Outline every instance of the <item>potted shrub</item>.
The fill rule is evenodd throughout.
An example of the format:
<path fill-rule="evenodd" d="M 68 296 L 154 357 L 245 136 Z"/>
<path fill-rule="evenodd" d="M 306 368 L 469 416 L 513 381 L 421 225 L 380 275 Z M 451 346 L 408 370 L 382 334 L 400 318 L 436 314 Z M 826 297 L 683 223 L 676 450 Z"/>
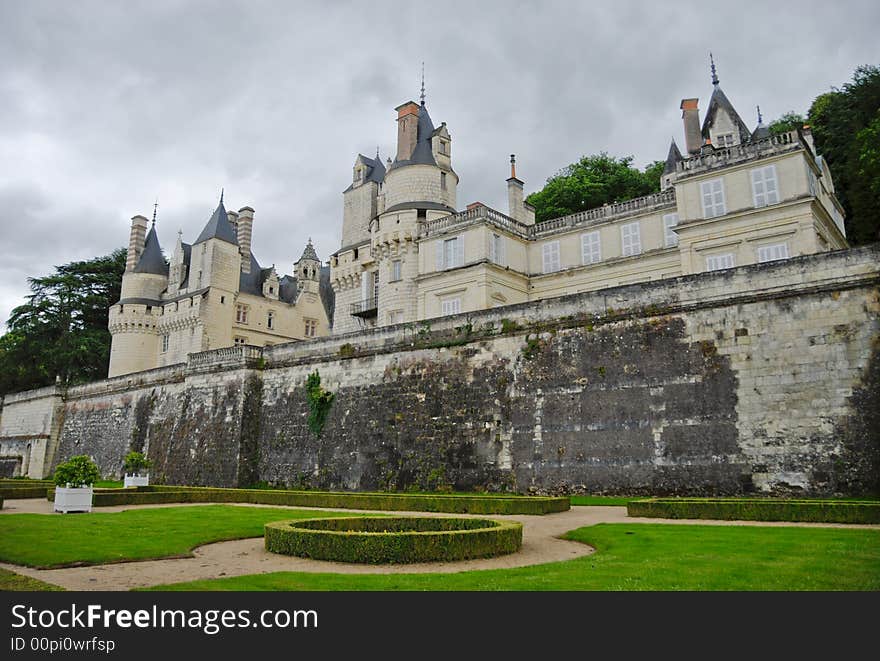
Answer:
<path fill-rule="evenodd" d="M 148 470 L 152 464 L 141 452 L 132 451 L 126 455 L 123 468 L 124 474 L 124 487 L 148 486 L 149 482 L 149 474 Z"/>
<path fill-rule="evenodd" d="M 90 512 L 92 508 L 93 484 L 99 479 L 100 475 L 97 467 L 90 457 L 83 455 L 79 455 L 70 458 L 67 462 L 61 464 L 56 468 L 54 479 L 56 485 L 54 505 L 54 511 L 63 512 L 79 511 Z"/>

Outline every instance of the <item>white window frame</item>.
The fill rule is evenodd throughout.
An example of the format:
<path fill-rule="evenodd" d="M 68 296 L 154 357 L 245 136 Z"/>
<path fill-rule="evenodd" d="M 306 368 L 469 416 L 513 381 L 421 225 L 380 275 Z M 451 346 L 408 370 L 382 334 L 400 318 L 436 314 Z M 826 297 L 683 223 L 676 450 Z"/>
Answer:
<path fill-rule="evenodd" d="M 441 313 L 443 316 L 447 316 L 461 313 L 461 299 L 457 297 L 441 300 Z"/>
<path fill-rule="evenodd" d="M 489 257 L 491 262 L 503 266 L 506 262 L 505 238 L 501 234 L 491 233 L 489 240 Z"/>
<path fill-rule="evenodd" d="M 726 133 L 724 134 L 717 134 L 716 137 L 717 146 L 723 147 L 730 146 L 734 145 L 734 137 L 733 133 Z"/>
<path fill-rule="evenodd" d="M 634 222 L 620 226 L 622 255 L 625 256 L 632 256 L 641 254 L 640 226 L 639 222 Z"/>
<path fill-rule="evenodd" d="M 402 260 L 393 260 L 391 263 L 391 281 L 394 282 L 402 280 Z"/>
<path fill-rule="evenodd" d="M 677 227 L 679 221 L 679 217 L 677 213 L 672 213 L 663 215 L 664 239 L 664 243 L 665 247 L 672 247 L 678 245 L 678 236 L 673 228 Z"/>
<path fill-rule="evenodd" d="M 731 252 L 706 256 L 706 271 L 713 271 L 722 270 L 735 267 L 735 254 Z"/>
<path fill-rule="evenodd" d="M 755 208 L 765 207 L 779 202 L 779 193 L 778 180 L 775 165 L 772 164 L 761 168 L 751 169 L 750 176 L 752 185 L 753 199 Z"/>
<path fill-rule="evenodd" d="M 718 178 L 712 180 L 701 182 L 700 187 L 701 200 L 704 218 L 709 219 L 719 217 L 726 214 L 726 197 L 722 178 Z M 709 199 L 707 204 L 707 196 Z"/>
<path fill-rule="evenodd" d="M 304 322 L 304 333 L 305 337 L 316 337 L 317 333 L 317 328 L 318 322 L 314 319 L 307 318 L 303 320 Z"/>
<path fill-rule="evenodd" d="M 561 270 L 560 243 L 557 239 L 556 241 L 545 242 L 542 246 L 542 269 L 543 273 L 552 273 Z"/>
<path fill-rule="evenodd" d="M 249 306 L 242 304 L 236 304 L 236 323 L 243 324 L 248 324 Z"/>
<path fill-rule="evenodd" d="M 162 336 L 161 353 L 165 353 L 169 350 L 170 340 L 170 334 L 163 334 Z"/>
<path fill-rule="evenodd" d="M 581 234 L 582 264 L 586 265 L 601 262 L 601 239 L 599 230 Z"/>
<path fill-rule="evenodd" d="M 758 263 L 763 263 L 789 258 L 788 245 L 786 241 L 781 243 L 762 246 L 759 246 L 756 251 L 756 256 Z"/>
<path fill-rule="evenodd" d="M 463 236 L 458 236 L 440 240 L 437 243 L 437 271 L 463 266 L 464 261 L 464 243 Z"/>

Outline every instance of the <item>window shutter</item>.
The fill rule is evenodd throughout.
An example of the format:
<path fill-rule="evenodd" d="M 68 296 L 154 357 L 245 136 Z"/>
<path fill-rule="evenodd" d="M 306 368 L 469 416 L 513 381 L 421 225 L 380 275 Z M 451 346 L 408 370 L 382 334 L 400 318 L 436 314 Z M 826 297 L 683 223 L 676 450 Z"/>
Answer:
<path fill-rule="evenodd" d="M 491 234 L 489 236 L 489 258 L 492 263 L 498 263 L 499 261 L 496 248 L 497 240 L 497 235 Z"/>
<path fill-rule="evenodd" d="M 503 236 L 499 235 L 497 241 L 497 263 L 503 266 L 506 262 L 506 251 L 505 240 Z"/>
<path fill-rule="evenodd" d="M 455 266 L 462 266 L 464 263 L 464 244 L 463 235 L 456 238 L 454 246 L 455 248 Z"/>
<path fill-rule="evenodd" d="M 361 272 L 361 295 L 360 299 L 362 303 L 368 300 L 369 287 L 368 282 L 368 272 Z"/>
<path fill-rule="evenodd" d="M 436 270 L 439 271 L 444 270 L 445 266 L 444 261 L 444 248 L 445 242 L 441 239 L 436 242 Z"/>

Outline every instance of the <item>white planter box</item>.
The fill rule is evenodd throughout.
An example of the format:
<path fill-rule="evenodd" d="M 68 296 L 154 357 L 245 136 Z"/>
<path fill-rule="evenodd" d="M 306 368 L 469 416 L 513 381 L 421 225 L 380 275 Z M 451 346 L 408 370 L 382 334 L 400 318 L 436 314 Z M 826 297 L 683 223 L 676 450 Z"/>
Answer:
<path fill-rule="evenodd" d="M 91 487 L 68 488 L 70 487 L 56 487 L 55 492 L 54 511 L 58 512 L 67 513 L 72 511 L 83 512 L 91 512 L 92 506 L 93 488 Z"/>
<path fill-rule="evenodd" d="M 149 474 L 143 475 L 144 476 L 136 475 L 132 475 L 126 474 L 124 477 L 124 488 L 132 487 L 145 486 L 149 485 Z"/>

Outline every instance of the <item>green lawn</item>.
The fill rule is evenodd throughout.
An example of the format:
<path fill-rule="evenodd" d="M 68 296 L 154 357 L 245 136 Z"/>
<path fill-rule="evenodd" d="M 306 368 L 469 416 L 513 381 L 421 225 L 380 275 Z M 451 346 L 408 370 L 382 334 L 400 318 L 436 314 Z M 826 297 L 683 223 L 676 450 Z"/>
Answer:
<path fill-rule="evenodd" d="M 63 591 L 63 588 L 53 585 L 0 568 L 0 591 Z"/>
<path fill-rule="evenodd" d="M 202 544 L 225 540 L 262 536 L 264 524 L 271 521 L 333 515 L 329 513 L 302 510 L 224 505 L 140 509 L 113 513 L 102 513 L 55 515 L 33 514 L 11 514 L 0 516 L 0 561 L 36 567 L 45 567 L 75 564 L 93 564 L 189 555 L 193 548 Z"/>
<path fill-rule="evenodd" d="M 153 589 L 163 590 L 585 590 L 880 590 L 880 530 L 864 529 L 638 524 L 600 524 L 569 532 L 568 538 L 596 546 L 597 554 L 568 561 L 508 570 L 475 571 L 450 574 L 343 575 L 337 574 L 275 573 L 177 584 Z"/>

